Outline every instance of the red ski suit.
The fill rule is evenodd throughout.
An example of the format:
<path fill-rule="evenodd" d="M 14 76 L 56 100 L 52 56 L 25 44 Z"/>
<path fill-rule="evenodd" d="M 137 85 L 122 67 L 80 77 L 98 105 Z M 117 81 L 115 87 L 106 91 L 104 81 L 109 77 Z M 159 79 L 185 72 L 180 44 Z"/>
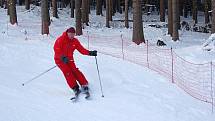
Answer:
<path fill-rule="evenodd" d="M 85 49 L 80 43 L 78 39 L 74 38 L 72 40 L 67 36 L 67 32 L 64 32 L 56 41 L 54 45 L 54 50 L 55 54 L 54 56 L 55 62 L 59 68 L 60 68 L 64 75 L 70 88 L 73 88 L 78 85 L 77 84 L 76 80 L 78 81 L 81 86 L 89 84 L 88 83 L 88 82 L 83 74 L 76 66 L 74 62 L 73 54 L 76 49 L 82 54 L 85 55 L 89 55 L 89 50 Z M 64 64 L 61 59 L 62 56 L 64 56 L 68 57 L 69 61 L 68 64 Z"/>

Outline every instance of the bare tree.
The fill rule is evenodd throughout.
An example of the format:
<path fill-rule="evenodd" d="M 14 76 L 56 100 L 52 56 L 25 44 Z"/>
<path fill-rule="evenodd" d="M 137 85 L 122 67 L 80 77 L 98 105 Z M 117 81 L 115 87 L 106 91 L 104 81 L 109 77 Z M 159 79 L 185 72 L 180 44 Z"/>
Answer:
<path fill-rule="evenodd" d="M 212 28 L 211 33 L 215 33 L 215 0 L 212 0 Z"/>
<path fill-rule="evenodd" d="M 15 0 L 9 0 L 8 3 L 9 7 L 8 5 L 9 9 L 8 7 L 9 10 L 10 20 L 10 22 L 12 25 L 17 24 L 17 18 L 16 7 Z"/>
<path fill-rule="evenodd" d="M 172 6 L 172 0 L 168 0 L 168 35 L 169 33 L 172 37 L 173 27 L 173 19 Z"/>
<path fill-rule="evenodd" d="M 132 41 L 136 43 L 138 45 L 143 42 L 145 43 L 145 41 L 143 31 L 142 15 L 141 4 L 140 0 L 133 0 L 133 20 L 134 18 L 133 23 L 133 30 Z"/>
<path fill-rule="evenodd" d="M 173 28 L 172 39 L 175 41 L 179 40 L 178 27 L 178 18 L 179 14 L 178 9 L 179 11 L 177 4 L 178 6 L 177 2 L 178 4 L 178 0 L 172 0 L 172 4 L 173 16 Z"/>
<path fill-rule="evenodd" d="M 74 18 L 74 12 L 75 4 L 75 0 L 70 0 L 71 13 L 71 18 Z"/>
<path fill-rule="evenodd" d="M 125 0 L 125 27 L 128 28 L 129 28 L 128 14 L 128 0 Z"/>
<path fill-rule="evenodd" d="M 81 15 L 81 0 L 75 0 L 75 9 L 76 23 L 76 35 L 82 35 L 83 33 L 82 32 L 82 28 Z"/>
<path fill-rule="evenodd" d="M 58 15 L 57 1 L 58 0 L 52 0 L 52 5 L 53 17 L 58 18 L 59 18 Z"/>
<path fill-rule="evenodd" d="M 30 9 L 30 0 L 25 0 L 25 9 L 28 10 Z"/>
<path fill-rule="evenodd" d="M 96 0 L 96 15 L 102 15 L 102 0 Z"/>
<path fill-rule="evenodd" d="M 50 17 L 48 7 L 48 0 L 41 0 L 41 10 L 42 24 L 42 35 L 45 34 L 49 34 L 49 29 L 50 21 Z"/>
<path fill-rule="evenodd" d="M 110 28 L 110 22 L 109 24 L 110 18 L 108 17 L 110 17 L 109 13 L 110 15 L 110 9 L 109 11 L 110 7 L 110 0 L 106 0 L 106 27 Z"/>
<path fill-rule="evenodd" d="M 161 22 L 165 22 L 165 9 L 164 0 L 160 0 L 160 20 Z"/>

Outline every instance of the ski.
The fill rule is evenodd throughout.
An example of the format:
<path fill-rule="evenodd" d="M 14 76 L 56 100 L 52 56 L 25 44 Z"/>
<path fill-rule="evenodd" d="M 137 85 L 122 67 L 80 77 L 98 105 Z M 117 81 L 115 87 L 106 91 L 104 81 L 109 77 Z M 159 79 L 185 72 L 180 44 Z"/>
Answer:
<path fill-rule="evenodd" d="M 71 102 L 77 102 L 78 98 L 78 96 L 75 96 L 69 99 L 73 101 Z"/>
<path fill-rule="evenodd" d="M 81 92 L 80 90 L 78 91 L 77 92 L 74 97 L 70 98 L 70 100 L 73 100 L 71 101 L 76 102 L 77 101 L 79 96 Z"/>
<path fill-rule="evenodd" d="M 84 93 L 85 95 L 85 97 L 83 97 L 87 100 L 90 100 L 90 96 L 91 97 L 89 92 Z M 73 102 L 77 102 L 77 101 L 79 97 L 79 95 L 75 96 L 69 99 L 72 100 Z"/>

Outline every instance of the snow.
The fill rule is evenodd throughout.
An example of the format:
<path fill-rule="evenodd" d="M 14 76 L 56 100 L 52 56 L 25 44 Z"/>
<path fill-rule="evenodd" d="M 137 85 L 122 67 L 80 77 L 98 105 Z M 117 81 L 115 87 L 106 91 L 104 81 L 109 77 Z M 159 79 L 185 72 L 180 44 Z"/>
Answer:
<path fill-rule="evenodd" d="M 74 19 L 69 18 L 68 10 L 59 11 L 60 15 L 59 19 L 52 18 L 53 21 L 50 27 L 51 36 L 40 35 L 40 17 L 39 8 L 34 6 L 32 11 L 25 11 L 23 7 L 18 7 L 18 25 L 11 26 L 8 22 L 8 18 L 4 9 L 0 9 L 0 61 L 0 112 L 0 121 L 66 121 L 70 120 L 81 121 L 107 121 L 111 120 L 116 121 L 203 121 L 215 121 L 215 114 L 211 112 L 211 104 L 205 103 L 192 97 L 175 85 L 171 83 L 164 77 L 153 71 L 138 65 L 116 58 L 99 53 L 97 57 L 100 71 L 103 89 L 105 97 L 102 99 L 95 61 L 95 57 L 84 56 L 77 52 L 75 54 L 75 61 L 77 65 L 89 81 L 92 100 L 86 101 L 82 95 L 79 102 L 73 104 L 69 99 L 73 96 L 73 92 L 68 87 L 61 71 L 57 67 L 35 80 L 22 87 L 23 83 L 35 76 L 54 66 L 53 53 L 53 45 L 56 38 L 69 26 L 74 26 Z M 207 34 L 184 32 L 179 42 L 171 42 L 169 36 L 165 35 L 166 29 L 159 29 L 148 27 L 146 21 L 144 30 L 146 39 L 155 44 L 157 38 L 161 38 L 167 43 L 167 47 L 173 47 L 177 53 L 188 60 L 198 62 L 213 61 L 215 57 L 213 52 L 206 52 L 201 49 L 201 44 L 210 36 Z M 133 30 L 121 28 L 121 24 L 114 29 L 112 28 L 108 29 L 104 27 L 104 17 L 94 16 L 95 10 L 90 18 L 92 22 L 91 27 L 86 27 L 85 32 L 87 31 L 102 35 L 115 36 L 121 34 L 129 38 Z M 82 44 L 86 47 L 88 42 L 81 40 Z"/>
<path fill-rule="evenodd" d="M 211 34 L 211 36 L 207 39 L 205 43 L 202 44 L 204 45 L 202 45 L 204 50 L 205 50 L 209 51 L 213 49 L 214 50 L 215 43 L 214 39 L 215 41 L 215 34 Z"/>

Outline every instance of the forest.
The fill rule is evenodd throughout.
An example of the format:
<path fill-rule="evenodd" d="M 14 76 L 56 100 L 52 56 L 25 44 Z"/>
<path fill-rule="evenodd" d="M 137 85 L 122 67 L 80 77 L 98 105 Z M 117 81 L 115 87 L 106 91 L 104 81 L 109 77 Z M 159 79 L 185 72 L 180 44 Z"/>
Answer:
<path fill-rule="evenodd" d="M 215 13 L 212 9 L 215 3 L 215 1 L 211 0 L 40 0 L 16 0 L 0 0 L 0 6 L 5 9 L 8 9 L 8 14 L 10 17 L 10 24 L 16 24 L 18 23 L 17 19 L 16 6 L 25 5 L 26 10 L 30 10 L 31 5 L 41 6 L 41 21 L 42 25 L 41 34 L 49 34 L 49 27 L 51 23 L 50 16 L 58 18 L 58 10 L 67 7 L 71 8 L 71 18 L 75 18 L 76 23 L 77 35 L 82 35 L 82 29 L 84 29 L 84 26 L 89 26 L 89 17 L 91 13 L 91 10 L 96 10 L 96 15 L 106 17 L 106 27 L 111 28 L 110 22 L 115 20 L 111 17 L 115 16 L 116 11 L 117 12 L 124 15 L 124 19 L 119 21 L 124 22 L 124 27 L 129 29 L 129 22 L 132 22 L 133 33 L 132 37 L 132 41 L 138 44 L 145 42 L 143 27 L 143 21 L 142 14 L 146 15 L 157 14 L 160 16 L 160 22 L 167 22 L 168 32 L 171 36 L 173 41 L 179 40 L 179 30 L 182 29 L 206 33 L 215 33 L 215 18 L 214 20 Z M 199 25 L 198 18 L 198 13 L 204 13 L 204 24 Z M 190 18 L 188 23 L 188 21 L 181 20 L 181 18 Z M 129 11 L 132 15 L 133 18 L 129 19 Z"/>

